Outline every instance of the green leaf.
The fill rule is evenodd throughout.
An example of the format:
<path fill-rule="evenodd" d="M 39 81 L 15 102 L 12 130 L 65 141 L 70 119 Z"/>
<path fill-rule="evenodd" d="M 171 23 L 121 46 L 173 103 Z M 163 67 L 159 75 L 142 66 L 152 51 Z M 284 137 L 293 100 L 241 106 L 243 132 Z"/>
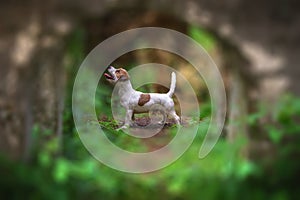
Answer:
<path fill-rule="evenodd" d="M 275 127 L 269 127 L 268 130 L 269 128 L 268 133 L 269 137 L 272 141 L 273 142 L 276 144 L 279 144 L 283 136 L 283 132 L 279 129 L 278 129 Z"/>
<path fill-rule="evenodd" d="M 69 176 L 69 168 L 70 168 L 69 164 L 66 160 L 62 159 L 59 159 L 56 163 L 55 170 L 54 168 L 53 175 L 55 180 L 60 183 L 67 181 L 67 180 Z"/>
<path fill-rule="evenodd" d="M 238 168 L 237 175 L 240 179 L 244 179 L 245 178 L 253 172 L 255 167 L 251 162 L 243 161 L 245 162 L 241 162 Z"/>
<path fill-rule="evenodd" d="M 216 45 L 216 41 L 212 34 L 211 34 L 203 29 L 195 26 L 190 26 L 188 29 L 188 33 L 190 37 L 191 37 L 198 42 L 201 46 L 208 51 L 212 50 Z"/>
<path fill-rule="evenodd" d="M 51 159 L 49 153 L 45 151 L 43 151 L 39 153 L 38 158 L 39 163 L 41 166 L 46 167 L 50 165 L 51 161 Z"/>

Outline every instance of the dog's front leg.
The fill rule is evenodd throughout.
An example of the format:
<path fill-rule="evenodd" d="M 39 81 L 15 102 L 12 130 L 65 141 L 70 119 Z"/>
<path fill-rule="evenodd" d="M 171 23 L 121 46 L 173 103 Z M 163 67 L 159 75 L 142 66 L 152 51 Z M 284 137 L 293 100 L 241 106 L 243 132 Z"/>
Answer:
<path fill-rule="evenodd" d="M 131 121 L 133 113 L 133 110 L 129 109 L 128 109 L 126 113 L 125 122 L 124 126 L 128 127 L 129 126 L 131 125 Z"/>
<path fill-rule="evenodd" d="M 125 129 L 128 128 L 131 124 L 132 114 L 133 116 L 133 110 L 129 109 L 127 109 L 125 118 L 125 122 L 124 125 L 120 128 L 117 130 L 121 129 Z"/>

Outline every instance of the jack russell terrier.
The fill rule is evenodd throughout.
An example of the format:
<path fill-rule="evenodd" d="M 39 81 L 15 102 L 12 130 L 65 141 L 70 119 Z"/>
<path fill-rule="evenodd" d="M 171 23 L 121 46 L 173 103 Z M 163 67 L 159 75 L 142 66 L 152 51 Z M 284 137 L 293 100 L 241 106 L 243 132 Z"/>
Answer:
<path fill-rule="evenodd" d="M 153 106 L 158 104 L 163 107 L 167 115 L 175 119 L 177 125 L 180 125 L 180 117 L 176 114 L 172 97 L 174 93 L 176 84 L 176 76 L 174 72 L 172 72 L 171 77 L 171 81 L 170 90 L 166 93 L 143 93 L 139 91 L 134 90 L 130 81 L 130 78 L 127 71 L 122 68 L 116 69 L 111 66 L 108 69 L 109 74 L 104 72 L 105 77 L 109 82 L 114 84 L 118 82 L 118 92 L 120 99 L 120 103 L 126 110 L 125 124 L 120 128 L 123 129 L 128 128 L 132 123 L 131 119 L 135 113 L 146 113 L 150 111 Z"/>

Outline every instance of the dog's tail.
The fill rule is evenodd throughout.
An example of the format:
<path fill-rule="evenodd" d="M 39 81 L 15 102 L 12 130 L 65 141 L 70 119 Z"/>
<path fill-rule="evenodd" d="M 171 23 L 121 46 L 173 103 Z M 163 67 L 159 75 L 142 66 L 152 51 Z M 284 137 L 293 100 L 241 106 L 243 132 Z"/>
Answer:
<path fill-rule="evenodd" d="M 171 77 L 171 82 L 170 89 L 167 94 L 169 97 L 172 97 L 174 93 L 176 84 L 176 76 L 175 72 L 172 72 Z"/>

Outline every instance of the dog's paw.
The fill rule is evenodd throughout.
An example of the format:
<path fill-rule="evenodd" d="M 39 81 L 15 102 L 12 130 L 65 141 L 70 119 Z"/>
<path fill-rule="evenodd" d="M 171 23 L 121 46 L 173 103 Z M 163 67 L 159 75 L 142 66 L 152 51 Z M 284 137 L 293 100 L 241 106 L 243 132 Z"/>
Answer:
<path fill-rule="evenodd" d="M 130 125 L 124 125 L 119 128 L 115 130 L 118 131 L 124 130 L 130 127 L 128 126 Z"/>

